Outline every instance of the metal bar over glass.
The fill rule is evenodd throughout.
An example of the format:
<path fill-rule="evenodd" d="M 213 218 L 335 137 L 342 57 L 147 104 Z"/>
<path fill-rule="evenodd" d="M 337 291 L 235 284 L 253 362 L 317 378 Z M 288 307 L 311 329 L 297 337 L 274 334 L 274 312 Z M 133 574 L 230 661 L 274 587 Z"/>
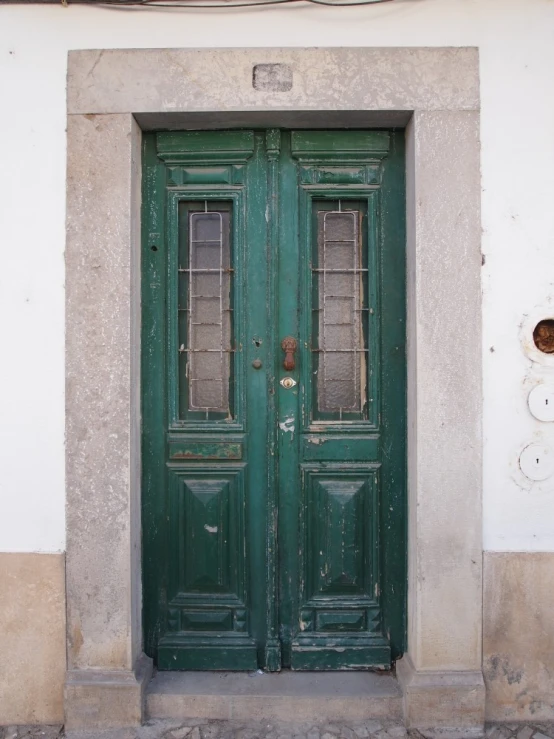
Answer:
<path fill-rule="evenodd" d="M 353 210 L 343 210 L 339 201 L 339 210 L 318 212 L 318 265 L 313 270 L 318 280 L 319 339 L 318 344 L 319 361 L 318 380 L 318 411 L 337 413 L 341 419 L 344 413 L 359 413 L 363 410 L 365 374 L 365 351 L 362 326 L 363 294 L 363 277 L 367 270 L 363 268 L 359 222 L 360 212 Z"/>
<path fill-rule="evenodd" d="M 187 362 L 187 375 L 189 386 L 189 411 L 205 411 L 207 418 L 210 411 L 226 412 L 229 407 L 230 341 L 230 282 L 231 278 L 229 232 L 229 212 L 208 211 L 208 204 L 206 200 L 204 212 L 191 212 L 189 216 L 189 265 L 187 270 L 189 277 L 188 301 Z"/>

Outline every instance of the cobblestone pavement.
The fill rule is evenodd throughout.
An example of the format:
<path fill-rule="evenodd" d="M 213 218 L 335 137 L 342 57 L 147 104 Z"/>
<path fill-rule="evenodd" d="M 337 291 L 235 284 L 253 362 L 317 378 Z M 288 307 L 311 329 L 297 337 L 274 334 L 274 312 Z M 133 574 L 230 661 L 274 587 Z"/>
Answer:
<path fill-rule="evenodd" d="M 351 722 L 312 724 L 263 721 L 221 721 L 191 720 L 187 721 L 151 720 L 141 727 L 114 731 L 74 732 L 65 733 L 62 726 L 26 726 L 0 727 L 0 739 L 87 739 L 424 739 L 424 735 L 416 730 L 407 730 L 401 725 L 379 720 L 371 720 Z M 554 739 L 554 724 L 496 724 L 487 726 L 486 739 Z M 434 732 L 431 736 L 435 739 L 441 737 L 441 732 Z M 442 735 L 446 739 L 452 734 L 445 730 Z M 471 739 L 475 739 L 476 734 L 469 734 Z M 464 736 L 461 731 L 457 736 Z"/>

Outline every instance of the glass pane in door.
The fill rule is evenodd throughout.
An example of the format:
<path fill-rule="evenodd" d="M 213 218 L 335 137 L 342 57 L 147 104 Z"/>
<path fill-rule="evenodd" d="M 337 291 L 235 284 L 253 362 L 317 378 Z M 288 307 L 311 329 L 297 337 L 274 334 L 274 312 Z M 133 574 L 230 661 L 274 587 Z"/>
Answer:
<path fill-rule="evenodd" d="M 179 306 L 180 404 L 181 418 L 201 418 L 212 419 L 228 415 L 230 408 L 230 386 L 232 343 L 232 283 L 230 221 L 230 208 L 215 209 L 218 204 L 202 203 L 202 210 L 198 210 L 198 203 L 181 203 L 186 210 L 186 238 L 181 239 L 179 271 Z"/>
<path fill-rule="evenodd" d="M 350 208 L 347 201 L 341 201 L 336 208 L 316 203 L 314 258 L 312 268 L 314 289 L 313 308 L 317 317 L 314 321 L 314 338 L 316 375 L 317 416 L 322 419 L 363 419 L 367 400 L 367 342 L 364 329 L 367 309 L 367 260 L 364 253 L 363 224 L 363 214 L 361 210 Z"/>

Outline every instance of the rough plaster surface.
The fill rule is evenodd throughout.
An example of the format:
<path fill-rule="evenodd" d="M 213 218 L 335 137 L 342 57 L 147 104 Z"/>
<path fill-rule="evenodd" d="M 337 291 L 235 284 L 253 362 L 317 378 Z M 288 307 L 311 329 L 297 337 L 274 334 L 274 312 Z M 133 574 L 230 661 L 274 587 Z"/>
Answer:
<path fill-rule="evenodd" d="M 423 48 L 330 48 L 323 49 L 266 48 L 262 49 L 182 49 L 98 50 L 70 52 L 68 72 L 68 113 L 101 113 L 248 110 L 350 110 L 479 109 L 478 51 L 470 48 L 427 49 Z M 290 91 L 259 90 L 253 87 L 253 69 L 257 64 L 287 64 L 292 71 L 293 83 Z"/>
<path fill-rule="evenodd" d="M 484 553 L 484 650 L 483 669 L 487 690 L 486 715 L 490 721 L 551 721 L 554 716 L 554 553 Z"/>
<path fill-rule="evenodd" d="M 139 598 L 140 574 L 132 566 L 138 559 L 139 546 L 136 506 L 132 496 L 139 496 L 139 488 L 130 484 L 137 479 L 136 459 L 131 459 L 132 439 L 137 437 L 134 402 L 136 391 L 131 392 L 131 307 L 135 299 L 131 284 L 132 234 L 131 222 L 133 133 L 137 132 L 131 115 L 68 117 L 68 189 L 66 266 L 67 326 L 66 330 L 67 542 L 68 658 L 69 668 L 132 669 L 140 642 L 140 630 L 132 643 L 131 622 L 138 630 L 135 599 Z"/>
<path fill-rule="evenodd" d="M 64 555 L 58 554 L 0 553 L 0 724 L 12 724 L 55 723 L 63 721 L 63 687 L 65 672 L 65 620 Z"/>
<path fill-rule="evenodd" d="M 408 211 L 409 353 L 409 560 L 409 652 L 416 668 L 427 670 L 480 670 L 481 660 L 481 558 L 482 546 L 481 515 L 481 417 L 480 218 L 479 113 L 472 111 L 416 112 L 409 133 L 408 195 L 411 200 Z"/>

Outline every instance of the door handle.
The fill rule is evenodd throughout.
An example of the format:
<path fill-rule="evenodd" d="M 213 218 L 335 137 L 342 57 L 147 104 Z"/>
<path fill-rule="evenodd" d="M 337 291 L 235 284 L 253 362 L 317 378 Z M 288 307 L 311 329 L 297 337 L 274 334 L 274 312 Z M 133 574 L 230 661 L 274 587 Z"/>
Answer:
<path fill-rule="evenodd" d="M 288 336 L 283 339 L 281 343 L 281 348 L 285 353 L 285 357 L 283 363 L 284 369 L 288 372 L 295 370 L 295 353 L 297 349 L 297 342 L 295 338 Z"/>

